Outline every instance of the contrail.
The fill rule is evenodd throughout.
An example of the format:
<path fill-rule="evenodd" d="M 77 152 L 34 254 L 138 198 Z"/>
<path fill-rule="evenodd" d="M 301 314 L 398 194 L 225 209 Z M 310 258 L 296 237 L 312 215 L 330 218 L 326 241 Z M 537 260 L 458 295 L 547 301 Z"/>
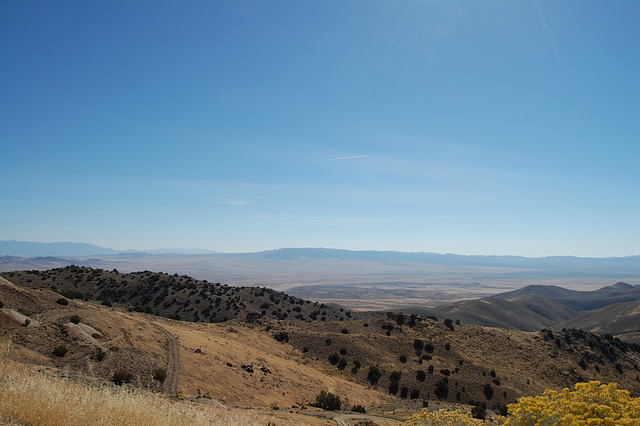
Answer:
<path fill-rule="evenodd" d="M 308 162 L 321 162 L 334 161 L 345 160 L 361 158 L 371 157 L 371 155 L 366 154 L 368 155 L 361 155 L 351 156 L 339 157 L 324 159 L 314 160 Z"/>
<path fill-rule="evenodd" d="M 298 165 L 303 164 L 319 163 L 324 162 L 334 161 L 338 161 L 354 159 L 362 158 L 371 157 L 370 153 L 365 155 L 359 155 L 351 156 L 337 157 L 322 159 L 303 161 L 284 164 L 284 166 Z"/>

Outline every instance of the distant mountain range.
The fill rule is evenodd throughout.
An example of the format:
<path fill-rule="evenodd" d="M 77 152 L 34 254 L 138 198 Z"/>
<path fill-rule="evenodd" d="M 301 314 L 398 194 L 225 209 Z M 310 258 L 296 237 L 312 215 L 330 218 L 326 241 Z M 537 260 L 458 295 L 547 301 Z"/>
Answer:
<path fill-rule="evenodd" d="M 43 270 L 76 265 L 124 272 L 161 271 L 240 286 L 263 286 L 283 290 L 292 296 L 364 310 L 394 310 L 460 320 L 464 323 L 526 331 L 537 331 L 544 329 L 578 328 L 618 336 L 640 343 L 640 274 L 640 256 L 600 258 L 558 257 L 529 258 L 516 256 L 476 256 L 419 252 L 371 251 L 356 251 L 321 248 L 288 248 L 250 253 L 216 253 L 203 250 L 183 250 L 118 251 L 84 243 L 32 243 L 0 240 L 0 271 Z"/>
<path fill-rule="evenodd" d="M 322 259 L 365 260 L 386 263 L 404 262 L 427 263 L 455 266 L 455 265 L 501 267 L 510 268 L 560 269 L 567 270 L 574 277 L 576 272 L 588 273 L 594 269 L 610 268 L 618 275 L 622 268 L 640 274 L 640 256 L 614 257 L 598 258 L 566 256 L 554 256 L 535 258 L 517 256 L 483 255 L 475 255 L 441 254 L 429 252 L 368 251 L 354 251 L 339 249 L 315 248 L 285 248 L 257 253 L 262 257 L 281 260 Z"/>
<path fill-rule="evenodd" d="M 35 257 L 42 257 L 51 256 L 55 257 L 78 256 L 108 255 L 134 253 L 161 254 L 212 254 L 218 252 L 202 249 L 186 249 L 182 248 L 170 249 L 134 250 L 117 250 L 86 243 L 74 242 L 54 242 L 50 243 L 19 241 L 12 240 L 8 241 L 0 240 L 0 256 Z"/>

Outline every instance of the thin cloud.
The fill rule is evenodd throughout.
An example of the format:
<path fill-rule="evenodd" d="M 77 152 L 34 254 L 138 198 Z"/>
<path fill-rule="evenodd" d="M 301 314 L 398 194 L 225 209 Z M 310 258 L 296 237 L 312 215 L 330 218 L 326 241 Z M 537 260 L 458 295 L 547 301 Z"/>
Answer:
<path fill-rule="evenodd" d="M 312 160 L 297 162 L 289 163 L 285 165 L 289 166 L 292 165 L 309 164 L 326 162 L 350 160 L 370 157 L 373 155 L 367 154 L 363 155 L 346 156 L 340 157 L 336 157 L 321 159 Z"/>
<path fill-rule="evenodd" d="M 337 161 L 354 159 L 370 157 L 372 156 L 368 154 L 365 155 L 359 155 L 351 156 L 337 157 L 325 159 L 316 160 L 310 161 L 313 162 L 320 162 Z"/>
<path fill-rule="evenodd" d="M 218 201 L 222 204 L 238 206 L 242 206 L 251 204 L 250 202 L 245 200 L 239 199 L 221 199 Z"/>

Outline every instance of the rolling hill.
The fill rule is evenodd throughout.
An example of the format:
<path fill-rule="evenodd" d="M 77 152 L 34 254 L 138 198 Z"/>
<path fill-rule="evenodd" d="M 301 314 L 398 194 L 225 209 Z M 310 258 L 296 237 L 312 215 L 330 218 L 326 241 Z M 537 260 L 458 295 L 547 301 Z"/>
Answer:
<path fill-rule="evenodd" d="M 636 395 L 640 393 L 640 346 L 581 330 L 527 332 L 443 321 L 430 317 L 397 313 L 360 313 L 347 316 L 347 311 L 325 306 L 326 315 L 311 317 L 319 305 L 279 293 L 255 288 L 233 290 L 184 277 L 148 272 L 129 274 L 75 267 L 49 271 L 26 271 L 3 274 L 9 281 L 0 278 L 0 316 L 20 319 L 1 322 L 0 343 L 10 343 L 11 358 L 48 367 L 49 374 L 64 375 L 74 381 L 99 380 L 106 382 L 123 379 L 138 387 L 211 404 L 263 411 L 295 423 L 314 424 L 321 412 L 307 407 L 323 389 L 341 396 L 346 408 L 363 404 L 378 425 L 392 418 L 403 420 L 427 403 L 430 408 L 472 402 L 500 410 L 521 396 L 537 394 L 548 388 L 559 389 L 585 380 L 615 381 Z M 166 301 L 175 299 L 191 321 L 181 321 L 147 313 L 138 302 L 151 295 L 150 304 L 167 289 Z M 200 310 L 187 308 L 204 304 L 205 299 L 221 297 L 222 310 L 211 323 Z M 264 299 L 281 308 L 280 315 L 251 311 Z M 301 318 L 281 314 L 296 306 L 312 309 Z M 113 289 L 110 307 L 102 292 Z M 175 302 L 170 310 L 152 314 L 175 315 Z M 83 300 L 91 288 L 97 300 Z M 515 303 L 493 297 L 492 304 Z M 287 411 L 274 408 L 291 407 Z"/>
<path fill-rule="evenodd" d="M 197 322 L 218 322 L 248 315 L 265 318 L 304 320 L 328 319 L 346 321 L 351 319 L 353 313 L 342 308 L 337 308 L 320 303 L 307 301 L 267 288 L 249 287 L 239 287 L 199 280 L 186 276 L 172 275 L 147 271 L 125 274 L 114 269 L 110 271 L 73 265 L 44 271 L 35 270 L 7 272 L 1 275 L 18 285 L 33 288 L 50 288 L 70 298 L 85 299 L 97 299 L 106 304 L 117 303 L 121 305 L 128 306 L 137 311 L 155 314 L 171 318 Z"/>
<path fill-rule="evenodd" d="M 544 328 L 557 329 L 565 327 L 582 329 L 605 334 L 611 334 L 629 341 L 640 343 L 640 334 L 638 304 L 640 300 L 640 287 L 620 282 L 614 285 L 591 291 L 577 291 L 554 286 L 533 285 L 485 298 L 463 301 L 427 309 L 419 309 L 414 311 L 427 315 L 443 316 L 458 319 L 467 323 L 526 331 L 536 331 Z"/>

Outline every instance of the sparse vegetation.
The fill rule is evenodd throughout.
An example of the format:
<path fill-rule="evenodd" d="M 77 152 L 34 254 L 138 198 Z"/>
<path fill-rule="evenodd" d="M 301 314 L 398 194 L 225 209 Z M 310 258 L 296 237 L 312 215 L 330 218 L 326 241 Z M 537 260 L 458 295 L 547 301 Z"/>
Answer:
<path fill-rule="evenodd" d="M 279 342 L 288 342 L 289 340 L 289 336 L 287 332 L 283 331 L 274 336 L 275 340 L 276 340 Z"/>
<path fill-rule="evenodd" d="M 494 392 L 493 387 L 490 385 L 492 384 L 486 383 L 483 389 L 484 396 L 485 396 L 487 400 L 491 400 L 493 398 Z"/>
<path fill-rule="evenodd" d="M 401 372 L 397 371 L 393 371 L 390 375 L 389 381 L 390 380 L 389 390 L 389 394 L 395 395 L 398 393 L 401 376 Z"/>
<path fill-rule="evenodd" d="M 92 359 L 99 362 L 102 362 L 106 356 L 106 352 L 105 352 L 100 348 L 96 348 L 91 358 Z"/>
<path fill-rule="evenodd" d="M 167 375 L 167 374 L 166 370 L 162 368 L 157 368 L 159 369 L 154 370 L 153 377 L 153 379 L 163 384 L 166 379 Z"/>
<path fill-rule="evenodd" d="M 102 299 L 100 295 L 91 294 L 97 303 L 73 303 L 73 311 L 54 304 L 57 296 L 43 290 L 31 292 L 44 309 L 33 303 L 23 308 L 10 299 L 12 308 L 23 315 L 33 315 L 43 327 L 15 328 L 15 344 L 51 356 L 53 346 L 64 342 L 69 351 L 65 357 L 49 361 L 59 369 L 68 366 L 79 373 L 107 380 L 119 370 L 132 373 L 131 383 L 157 392 L 162 390 L 174 393 L 168 379 L 164 386 L 154 371 L 168 361 L 171 379 L 179 376 L 186 400 L 195 395 L 196 386 L 216 398 L 233 394 L 232 400 L 250 401 L 249 407 L 262 397 L 266 408 L 275 399 L 283 415 L 295 401 L 312 400 L 320 388 L 307 388 L 298 394 L 291 377 L 286 377 L 276 359 L 286 356 L 288 372 L 299 361 L 306 373 L 311 369 L 339 381 L 347 380 L 365 389 L 359 394 L 374 398 L 385 398 L 387 391 L 402 398 L 466 403 L 477 399 L 479 407 L 491 405 L 486 418 L 494 418 L 493 410 L 503 412 L 506 405 L 532 389 L 562 386 L 561 379 L 571 381 L 596 377 L 608 380 L 617 379 L 635 393 L 640 387 L 630 382 L 637 382 L 638 360 L 634 347 L 611 336 L 601 336 L 579 330 L 556 331 L 553 340 L 548 340 L 548 333 L 520 333 L 464 324 L 452 333 L 439 322 L 419 316 L 404 315 L 403 326 L 397 325 L 397 314 L 355 314 L 348 326 L 349 333 L 341 334 L 344 324 L 333 318 L 328 306 L 315 308 L 311 301 L 289 307 L 290 297 L 264 293 L 274 317 L 259 312 L 261 289 L 252 289 L 251 298 L 242 299 L 237 288 L 228 285 L 221 294 L 205 292 L 192 280 L 174 295 L 169 289 L 156 309 L 179 306 L 177 312 L 189 318 L 194 311 L 203 321 L 210 319 L 204 307 L 221 297 L 219 307 L 212 310 L 216 323 L 232 318 L 229 314 L 245 302 L 255 313 L 226 324 L 208 326 L 171 322 L 128 313 L 115 303 L 116 309 L 103 309 L 98 304 Z M 185 351 L 180 371 L 175 375 L 166 352 L 171 345 L 150 323 L 160 326 L 176 338 L 179 351 Z M 84 318 L 101 331 L 93 335 L 95 341 L 83 341 L 89 329 L 84 324 L 81 329 L 60 326 L 75 312 Z M 340 387 L 325 381 L 331 391 L 339 390 L 349 410 L 354 401 L 367 401 L 353 398 L 355 388 Z M 259 398 L 244 395 L 242 386 L 246 379 L 267 392 L 256 392 Z M 163 294 L 164 274 L 149 274 L 160 290 L 150 298 L 152 304 Z M 212 372 L 196 378 L 192 372 L 194 364 L 208 362 Z M 307 306 L 327 318 L 326 324 L 312 323 L 306 313 Z M 209 340 L 188 341 L 196 336 L 200 340 L 211 330 L 217 330 L 217 347 Z M 230 391 L 217 383 L 208 388 L 212 375 L 225 379 Z M 51 330 L 51 341 L 35 344 L 34 336 L 42 336 Z M 305 313 L 305 321 L 293 324 L 296 308 Z M 543 368 L 558 369 L 558 376 L 540 374 Z M 132 284 L 147 278 L 132 278 L 133 274 L 121 274 Z M 254 373 L 240 367 L 241 363 L 258 366 Z M 118 318 L 121 314 L 127 317 L 122 326 L 108 317 Z M 189 306 L 185 310 L 183 298 L 193 293 Z M 235 383 L 226 375 L 239 375 L 241 384 Z M 262 366 L 273 368 L 273 373 L 259 373 Z M 513 351 L 514 366 L 504 361 L 509 355 Z M 5 313 L 13 328 L 20 325 Z M 88 344 L 98 344 L 103 349 L 91 349 Z M 517 371 L 527 371 L 527 377 L 519 377 Z M 117 345 L 120 353 L 106 351 Z M 219 372 L 218 361 L 228 365 Z M 384 331 L 393 332 L 392 338 L 384 337 Z M 281 346 L 276 341 L 288 341 L 290 345 Z M 125 323 L 134 319 L 138 322 L 135 326 Z M 131 351 L 142 344 L 142 352 Z M 522 361 L 526 359 L 528 368 L 523 369 Z M 337 368 L 327 368 L 327 360 Z M 146 312 L 146 306 L 140 302 L 139 307 Z M 47 282 L 52 291 L 59 291 Z"/>
<path fill-rule="evenodd" d="M 328 358 L 330 364 L 333 365 L 337 365 L 340 360 L 340 356 L 336 353 L 331 353 Z"/>
<path fill-rule="evenodd" d="M 436 396 L 440 399 L 446 399 L 448 395 L 449 391 L 448 381 L 445 377 L 436 383 L 434 392 Z"/>
<path fill-rule="evenodd" d="M 99 418 L 100 424 L 107 426 L 124 424 L 169 426 L 178 424 L 201 425 L 245 424 L 250 425 L 261 425 L 265 422 L 252 418 L 248 414 L 231 416 L 223 411 L 207 413 L 194 405 L 171 401 L 161 395 L 125 388 L 115 391 L 106 387 L 92 387 L 43 374 L 8 359 L 4 348 L 0 357 L 0 375 L 3 379 L 0 388 L 0 422 L 8 424 L 20 424 L 57 426 L 95 424 Z"/>
<path fill-rule="evenodd" d="M 364 414 L 365 412 L 366 414 L 366 408 L 362 405 L 357 405 L 359 404 L 352 406 L 351 411 Z"/>
<path fill-rule="evenodd" d="M 316 397 L 316 401 L 319 406 L 323 409 L 329 411 L 335 411 L 340 409 L 342 404 L 340 397 L 330 392 L 323 390 Z"/>
<path fill-rule="evenodd" d="M 382 375 L 382 373 L 378 367 L 376 366 L 370 366 L 369 371 L 367 376 L 367 380 L 373 385 L 375 385 L 379 380 Z"/>
<path fill-rule="evenodd" d="M 65 345 L 59 345 L 55 347 L 52 352 L 53 356 L 60 357 L 64 357 L 68 351 L 68 350 Z"/>
<path fill-rule="evenodd" d="M 454 321 L 448 318 L 444 320 L 444 325 L 453 331 L 454 329 L 453 322 Z"/>
<path fill-rule="evenodd" d="M 117 370 L 113 375 L 111 379 L 112 382 L 116 385 L 121 386 L 121 385 L 130 383 L 133 378 L 132 374 L 128 372 L 125 370 Z"/>

